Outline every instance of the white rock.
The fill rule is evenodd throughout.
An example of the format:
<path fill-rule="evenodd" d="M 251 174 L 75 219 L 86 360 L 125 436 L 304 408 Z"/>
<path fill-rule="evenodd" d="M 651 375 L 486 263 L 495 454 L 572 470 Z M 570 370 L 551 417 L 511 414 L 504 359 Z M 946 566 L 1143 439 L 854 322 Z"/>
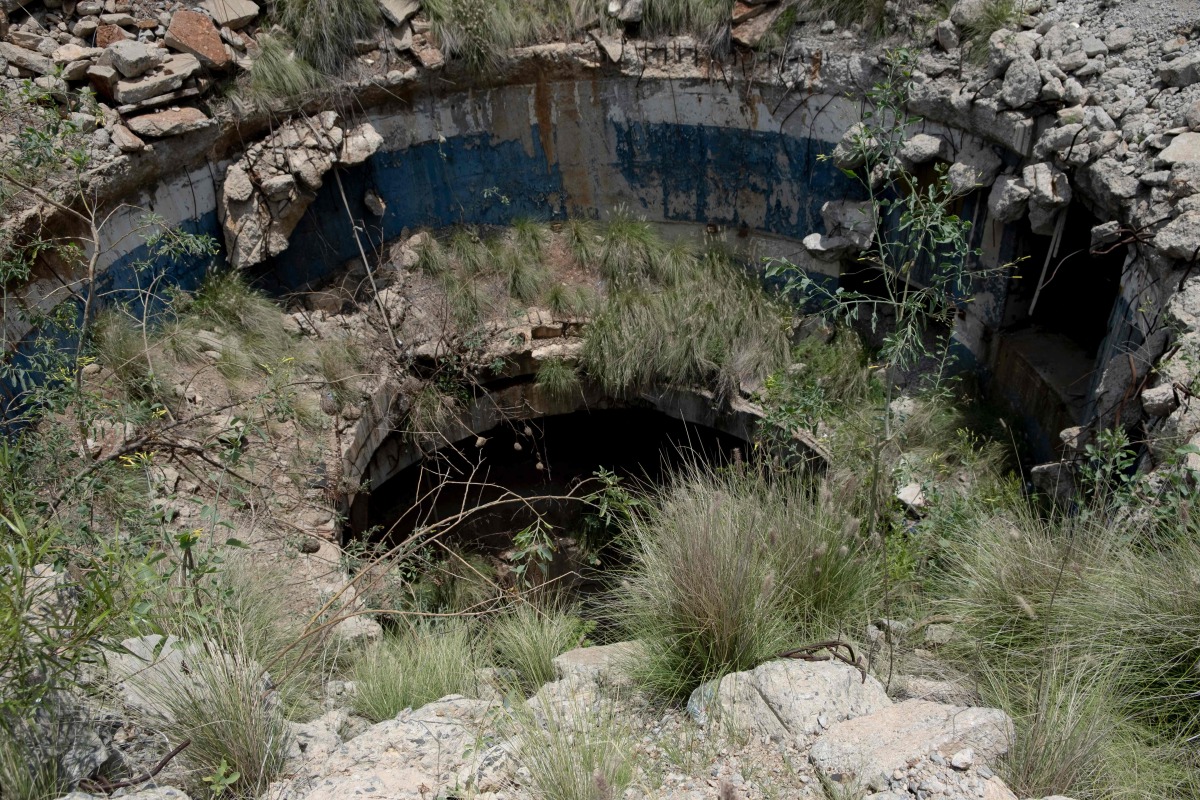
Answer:
<path fill-rule="evenodd" d="M 966 708 L 910 699 L 872 714 L 836 724 L 811 747 L 809 758 L 814 767 L 829 780 L 837 784 L 865 786 L 882 778 L 887 782 L 895 769 L 907 770 L 910 762 L 919 760 L 936 751 L 944 756 L 969 748 L 986 762 L 1007 754 L 1014 732 L 1012 722 L 1002 710 L 987 708 Z"/>
<path fill-rule="evenodd" d="M 754 735 L 793 737 L 817 732 L 820 728 L 819 717 L 827 715 L 832 720 L 851 719 L 886 709 L 891 704 L 882 685 L 874 677 L 864 675 L 856 668 L 835 660 L 811 662 L 793 659 L 777 659 L 749 671 L 726 675 L 719 683 L 709 682 L 696 689 L 688 703 L 689 714 L 705 723 L 712 719 L 716 724 Z"/>

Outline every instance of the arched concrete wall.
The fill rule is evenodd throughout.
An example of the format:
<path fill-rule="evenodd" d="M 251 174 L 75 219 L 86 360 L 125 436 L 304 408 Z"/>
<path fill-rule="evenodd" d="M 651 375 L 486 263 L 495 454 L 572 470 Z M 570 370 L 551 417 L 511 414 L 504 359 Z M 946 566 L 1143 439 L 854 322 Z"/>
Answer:
<path fill-rule="evenodd" d="M 344 451 L 343 472 L 345 485 L 366 488 L 346 498 L 351 530 L 365 530 L 368 525 L 367 493 L 443 446 L 483 433 L 505 423 L 573 413 L 630 407 L 651 408 L 674 419 L 720 431 L 750 443 L 753 439 L 763 414 L 757 406 L 736 398 L 719 404 L 710 392 L 674 387 L 664 387 L 615 398 L 588 381 L 578 391 L 567 396 L 549 395 L 535 384 L 535 370 L 514 383 L 510 377 L 502 388 L 487 392 L 470 403 L 454 423 L 446 428 L 437 439 L 426 439 L 419 443 L 403 432 L 400 420 L 407 406 L 395 383 L 387 382 L 379 387 L 352 430 Z M 828 457 L 813 440 L 799 439 L 798 444 L 820 460 Z"/>

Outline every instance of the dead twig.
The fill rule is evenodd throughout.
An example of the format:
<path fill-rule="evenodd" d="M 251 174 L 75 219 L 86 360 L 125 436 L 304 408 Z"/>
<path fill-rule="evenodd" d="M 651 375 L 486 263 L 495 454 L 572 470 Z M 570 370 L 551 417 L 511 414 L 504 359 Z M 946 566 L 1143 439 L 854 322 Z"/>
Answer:
<path fill-rule="evenodd" d="M 80 788 L 90 793 L 100 792 L 109 795 L 118 789 L 132 787 L 150 781 L 175 757 L 192 743 L 190 739 L 186 739 L 162 758 L 154 767 L 140 776 L 123 780 L 113 783 L 102 777 L 92 780 L 85 780 L 80 782 Z"/>
<path fill-rule="evenodd" d="M 839 639 L 835 639 L 802 646 L 791 650 L 784 651 L 776 655 L 776 658 L 787 658 L 808 661 L 838 660 L 857 669 L 861 674 L 863 684 L 866 680 L 867 670 L 851 644 Z M 843 648 L 846 652 L 842 653 Z"/>

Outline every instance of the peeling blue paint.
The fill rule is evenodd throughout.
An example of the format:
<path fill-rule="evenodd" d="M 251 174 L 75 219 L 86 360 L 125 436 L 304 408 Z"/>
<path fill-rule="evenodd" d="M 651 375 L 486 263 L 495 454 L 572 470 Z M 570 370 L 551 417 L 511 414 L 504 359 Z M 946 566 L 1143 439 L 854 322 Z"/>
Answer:
<path fill-rule="evenodd" d="M 457 224 L 507 225 L 520 216 L 542 219 L 562 218 L 563 181 L 558 164 L 550 164 L 539 146 L 531 157 L 519 141 L 494 141 L 485 133 L 420 144 L 399 151 L 378 153 L 361 166 L 341 171 L 341 179 L 353 218 L 366 222 L 369 243 L 374 246 L 401 235 L 404 230 L 419 227 L 439 228 Z M 295 291 L 328 275 L 359 253 L 335 179 L 329 174 L 318 196 L 292 235 L 289 248 L 271 262 L 263 280 L 266 286 L 279 291 Z M 373 216 L 362 203 L 368 189 L 373 189 L 387 205 L 383 219 Z M 536 124 L 532 128 L 533 142 L 540 142 Z"/>
<path fill-rule="evenodd" d="M 862 187 L 820 156 L 831 153 L 833 145 L 811 139 L 801 139 L 778 133 L 719 127 L 662 123 L 614 123 L 618 170 L 638 194 L 646 211 L 655 203 L 663 219 L 738 226 L 743 223 L 767 232 L 797 239 L 823 230 L 820 207 L 827 200 L 862 199 Z"/>

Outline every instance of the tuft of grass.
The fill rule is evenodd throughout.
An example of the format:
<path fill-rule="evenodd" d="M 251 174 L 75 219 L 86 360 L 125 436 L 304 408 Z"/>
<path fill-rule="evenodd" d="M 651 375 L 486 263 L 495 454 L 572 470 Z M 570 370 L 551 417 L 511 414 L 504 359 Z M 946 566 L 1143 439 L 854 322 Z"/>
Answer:
<path fill-rule="evenodd" d="M 741 382 L 759 382 L 788 362 L 788 314 L 722 253 L 714 252 L 701 257 L 684 281 L 656 292 L 644 287 L 614 291 L 589 327 L 581 360 L 587 372 L 613 393 L 658 383 L 716 386 L 722 393 L 735 394 Z"/>
<path fill-rule="evenodd" d="M 319 71 L 329 75 L 337 74 L 356 53 L 356 40 L 378 36 L 381 20 L 378 4 L 371 0 L 280 0 L 275 9 L 277 21 L 290 35 L 295 44 L 297 54 Z"/>
<path fill-rule="evenodd" d="M 546 223 L 524 217 L 513 220 L 512 225 L 513 243 L 525 258 L 532 260 L 540 260 L 544 255 L 545 248 L 551 235 Z"/>
<path fill-rule="evenodd" d="M 491 249 L 478 230 L 468 226 L 463 226 L 455 229 L 451 234 L 449 241 L 449 248 L 460 265 L 468 276 L 477 276 L 487 271 L 491 264 L 493 255 Z"/>
<path fill-rule="evenodd" d="M 337 398 L 341 405 L 354 401 L 357 394 L 355 387 L 356 379 L 362 375 L 366 365 L 364 355 L 360 347 L 350 339 L 342 338 L 327 338 L 319 341 L 316 346 L 315 355 L 316 366 L 320 374 Z"/>
<path fill-rule="evenodd" d="M 857 23 L 861 25 L 864 31 L 876 37 L 881 37 L 886 34 L 886 0 L 810 0 L 810 8 L 835 20 L 840 26 L 847 27 Z"/>
<path fill-rule="evenodd" d="M 693 35 L 704 49 L 713 57 L 722 58 L 729 53 L 730 45 L 730 22 L 735 0 L 659 0 L 646 3 L 642 24 L 643 32 L 651 37 L 687 33 Z"/>
<path fill-rule="evenodd" d="M 615 604 L 624 635 L 642 641 L 647 654 L 634 668 L 635 677 L 651 691 L 673 701 L 685 697 L 700 684 L 731 672 L 753 668 L 796 641 L 807 641 L 860 628 L 877 597 L 879 576 L 878 563 L 836 515 L 830 501 L 822 501 L 795 478 L 781 475 L 771 484 L 746 471 L 716 472 L 693 466 L 676 475 L 648 506 L 646 515 L 630 519 L 627 532 L 632 561 Z"/>
<path fill-rule="evenodd" d="M 473 328 L 480 320 L 485 309 L 485 291 L 472 276 L 448 272 L 440 280 L 446 297 L 450 318 L 461 331 Z"/>
<path fill-rule="evenodd" d="M 570 286 L 560 283 L 556 283 L 549 288 L 545 295 L 545 302 L 554 315 L 560 318 L 589 317 L 596 303 L 595 293 L 590 287 L 581 285 Z"/>
<path fill-rule="evenodd" d="M 0 726 L 0 782 L 5 800 L 43 800 L 60 796 L 71 791 L 69 776 L 59 763 L 62 756 L 70 750 L 71 744 L 70 740 L 36 744 L 37 739 L 45 737 L 45 731 L 39 731 L 40 735 L 28 733 L 29 723 L 9 721 Z M 42 725 L 63 730 L 63 726 L 44 720 Z"/>
<path fill-rule="evenodd" d="M 639 284 L 650 278 L 657 278 L 660 270 L 659 261 L 665 248 L 660 238 L 648 222 L 634 217 L 622 208 L 612 216 L 603 229 L 598 265 L 602 277 L 615 287 L 621 288 Z"/>
<path fill-rule="evenodd" d="M 181 315 L 187 324 L 211 327 L 224 334 L 236 336 L 237 347 L 227 348 L 222 352 L 222 360 L 227 366 L 230 379 L 254 370 L 268 374 L 295 353 L 295 343 L 284 326 L 280 308 L 266 297 L 251 289 L 240 275 L 230 272 L 210 276 L 192 301 L 181 308 Z"/>
<path fill-rule="evenodd" d="M 420 625 L 398 636 L 388 636 L 363 654 L 351 670 L 356 687 L 354 706 L 356 713 L 374 722 L 390 719 L 406 708 L 416 708 L 451 694 L 475 695 L 478 690 L 477 670 L 480 664 L 480 656 L 474 634 L 466 624 Z"/>
<path fill-rule="evenodd" d="M 536 378 L 536 385 L 550 397 L 559 398 L 565 398 L 577 394 L 581 391 L 581 384 L 575 368 L 564 359 L 558 358 L 551 358 L 543 361 L 539 367 Z"/>
<path fill-rule="evenodd" d="M 599 227 L 594 221 L 583 218 L 573 217 L 566 222 L 567 239 L 573 256 L 580 266 L 591 268 L 596 264 L 600 253 L 603 240 Z"/>
<path fill-rule="evenodd" d="M 251 69 L 248 83 L 243 94 L 250 101 L 265 108 L 279 102 L 286 106 L 295 105 L 319 91 L 322 86 L 321 74 L 294 51 L 290 43 L 285 37 L 269 35 L 260 38 L 260 52 Z"/>
<path fill-rule="evenodd" d="M 542 610 L 528 603 L 521 603 L 509 613 L 495 619 L 490 627 L 489 640 L 493 660 L 496 666 L 514 671 L 519 691 L 529 693 L 555 679 L 553 659 L 562 653 L 579 646 L 583 641 L 586 631 L 585 623 L 567 611 L 558 609 Z"/>
<path fill-rule="evenodd" d="M 251 632 L 224 626 L 212 644 L 190 646 L 187 654 L 188 680 L 172 681 L 157 680 L 144 682 L 144 690 L 164 717 L 161 726 L 169 741 L 177 742 L 188 739 L 193 743 L 178 756 L 178 763 L 187 771 L 192 789 L 198 791 L 206 789 L 202 779 L 216 772 L 223 762 L 240 776 L 231 789 L 241 796 L 256 796 L 281 774 L 290 743 L 290 730 L 281 707 L 272 694 L 262 668 L 249 654 Z"/>
<path fill-rule="evenodd" d="M 637 740 L 621 719 L 621 714 L 614 701 L 597 710 L 572 707 L 579 701 L 569 701 L 568 707 L 539 707 L 540 714 L 516 710 L 506 719 L 510 735 L 518 744 L 516 759 L 529 774 L 534 796 L 548 800 L 604 800 L 621 797 L 633 778 L 634 756 Z"/>
<path fill-rule="evenodd" d="M 990 0 L 984 5 L 980 16 L 976 22 L 965 29 L 964 38 L 969 48 L 969 59 L 976 64 L 986 63 L 989 55 L 989 45 L 992 35 L 1001 29 L 1014 29 L 1025 13 L 1025 0 Z"/>
<path fill-rule="evenodd" d="M 103 311 L 96 319 L 92 331 L 94 352 L 99 364 L 111 372 L 123 394 L 129 399 L 136 402 L 148 402 L 159 396 L 161 388 L 155 378 L 141 329 L 119 308 Z"/>
<path fill-rule="evenodd" d="M 444 52 L 449 56 L 461 60 L 469 71 L 480 73 L 493 69 L 501 63 L 507 51 L 519 43 L 521 36 L 518 19 L 514 16 L 511 2 L 504 0 L 426 0 L 423 7 L 430 19 L 434 36 Z"/>
<path fill-rule="evenodd" d="M 444 391 L 434 382 L 428 382 L 412 397 L 408 415 L 408 429 L 410 436 L 415 438 L 438 437 L 456 420 L 462 409 L 462 405 L 456 397 Z"/>
<path fill-rule="evenodd" d="M 417 249 L 418 260 L 417 265 L 418 269 L 430 277 L 439 278 L 445 275 L 451 268 L 449 256 L 444 246 L 432 235 L 428 235 Z"/>
<path fill-rule="evenodd" d="M 511 297 L 523 303 L 532 303 L 542 294 L 547 277 L 547 273 L 538 256 L 531 256 L 526 248 L 515 242 L 503 248 L 499 259 L 501 272 L 508 292 Z"/>

